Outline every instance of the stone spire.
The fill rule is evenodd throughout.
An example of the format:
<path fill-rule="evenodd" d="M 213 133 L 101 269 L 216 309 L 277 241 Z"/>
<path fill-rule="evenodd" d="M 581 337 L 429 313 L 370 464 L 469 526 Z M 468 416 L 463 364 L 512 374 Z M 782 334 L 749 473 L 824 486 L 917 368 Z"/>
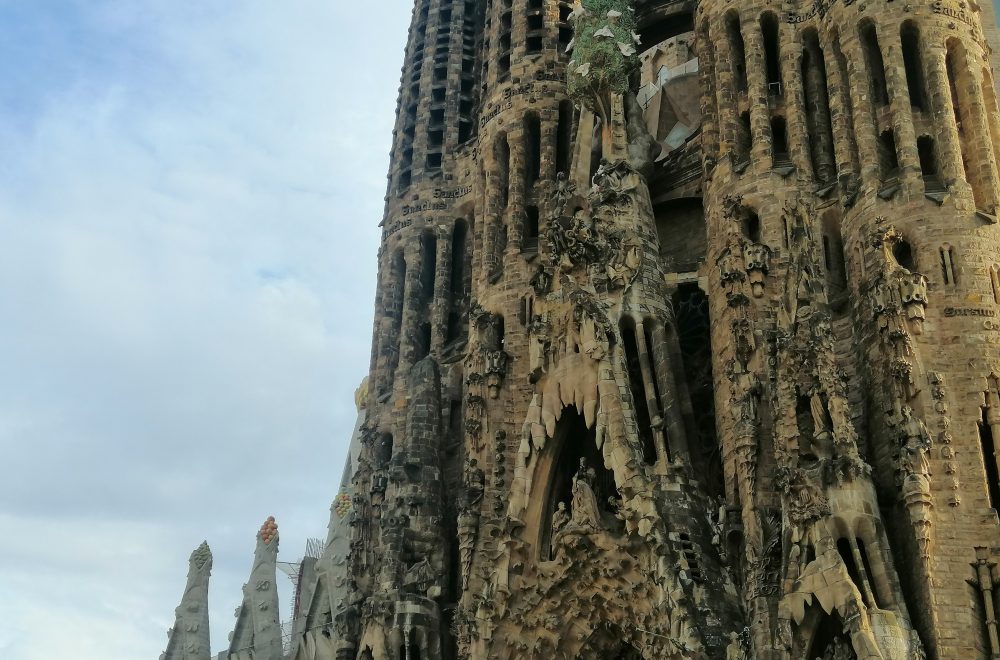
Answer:
<path fill-rule="evenodd" d="M 244 600 L 237 612 L 237 625 L 230 638 L 229 660 L 281 660 L 283 652 L 279 616 L 279 606 L 276 585 L 276 569 L 279 540 L 278 529 L 274 517 L 269 517 L 263 524 L 258 533 L 254 561 L 250 579 L 243 587 Z"/>
<path fill-rule="evenodd" d="M 180 604 L 176 610 L 176 619 L 173 627 L 168 633 L 168 644 L 165 652 L 160 656 L 160 660 L 210 660 L 210 644 L 208 600 L 208 589 L 213 560 L 208 543 L 204 542 L 191 554 L 186 588 Z"/>

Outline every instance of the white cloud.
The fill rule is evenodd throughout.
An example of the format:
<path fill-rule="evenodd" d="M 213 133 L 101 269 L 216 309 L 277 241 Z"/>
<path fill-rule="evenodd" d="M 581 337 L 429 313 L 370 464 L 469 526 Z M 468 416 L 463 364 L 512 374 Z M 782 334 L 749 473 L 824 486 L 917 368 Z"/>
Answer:
<path fill-rule="evenodd" d="M 221 649 L 251 560 L 255 530 L 272 513 L 282 526 L 284 558 L 296 559 L 307 536 L 322 536 L 354 419 L 352 392 L 367 371 L 378 234 L 398 76 L 411 4 L 402 0 L 381 3 L 374 17 L 371 4 L 302 0 L 295 3 L 53 0 L 28 9 L 0 0 L 0 77 L 14 81 L 0 100 L 0 392 L 0 444 L 4 449 L 5 478 L 0 484 L 0 555 L 17 559 L 0 570 L 0 656 L 10 660 L 58 657 L 110 660 L 158 656 L 184 583 L 188 553 L 205 537 L 216 554 L 212 593 L 213 639 Z M 45 75 L 4 75 L 7 70 L 51 72 Z"/>

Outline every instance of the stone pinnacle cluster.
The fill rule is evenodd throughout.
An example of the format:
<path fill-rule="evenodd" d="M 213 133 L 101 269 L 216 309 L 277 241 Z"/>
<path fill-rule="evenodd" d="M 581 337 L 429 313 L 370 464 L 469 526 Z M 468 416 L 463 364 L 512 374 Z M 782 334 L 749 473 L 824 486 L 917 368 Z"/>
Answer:
<path fill-rule="evenodd" d="M 327 538 L 299 563 L 292 618 L 282 629 L 275 583 L 277 528 L 272 518 L 259 531 L 252 572 L 224 660 L 690 659 L 749 660 L 955 660 L 1000 658 L 996 611 L 1000 556 L 1000 118 L 992 59 L 997 37 L 992 4 L 952 0 L 417 0 L 406 47 L 382 231 L 370 372 L 358 397 L 359 418 Z M 206 546 L 197 551 L 164 660 L 208 660 L 207 582 L 212 560 Z"/>

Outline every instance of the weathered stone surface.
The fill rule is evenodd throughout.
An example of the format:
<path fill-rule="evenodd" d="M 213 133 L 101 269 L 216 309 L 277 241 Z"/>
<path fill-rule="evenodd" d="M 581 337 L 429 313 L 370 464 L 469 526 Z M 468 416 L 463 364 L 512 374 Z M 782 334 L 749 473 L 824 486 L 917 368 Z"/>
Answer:
<path fill-rule="evenodd" d="M 544 658 L 966 659 L 1000 657 L 995 611 L 1000 480 L 994 439 L 1000 431 L 1000 242 L 995 221 L 1000 194 L 1000 117 L 991 67 L 992 7 L 960 2 L 813 2 L 614 0 L 418 0 L 404 66 L 383 229 L 371 368 L 349 483 L 339 500 L 349 524 L 336 526 L 300 604 L 289 654 L 293 659 Z"/>

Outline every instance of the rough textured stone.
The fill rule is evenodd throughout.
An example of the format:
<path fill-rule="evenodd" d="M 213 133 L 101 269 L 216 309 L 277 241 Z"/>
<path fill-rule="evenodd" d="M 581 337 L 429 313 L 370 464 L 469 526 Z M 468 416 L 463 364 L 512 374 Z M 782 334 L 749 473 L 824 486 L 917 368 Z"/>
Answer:
<path fill-rule="evenodd" d="M 303 575 L 289 655 L 297 660 L 505 658 L 954 659 L 1000 657 L 995 610 L 1000 484 L 994 438 L 1000 430 L 1000 241 L 998 230 L 1000 124 L 988 42 L 995 33 L 992 7 L 948 0 L 909 3 L 863 0 L 820 2 L 609 0 L 417 0 L 407 46 L 380 253 L 370 381 L 350 465 L 348 525 L 332 523 L 326 552 Z"/>

